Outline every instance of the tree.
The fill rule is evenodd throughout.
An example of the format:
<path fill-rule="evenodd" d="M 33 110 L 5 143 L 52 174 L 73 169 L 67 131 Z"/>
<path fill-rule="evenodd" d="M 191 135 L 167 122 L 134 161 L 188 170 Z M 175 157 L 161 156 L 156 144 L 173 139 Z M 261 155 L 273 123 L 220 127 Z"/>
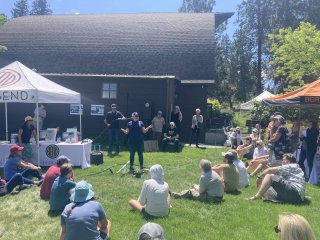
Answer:
<path fill-rule="evenodd" d="M 34 0 L 32 4 L 32 8 L 30 14 L 33 15 L 48 15 L 52 14 L 52 10 L 50 8 L 49 3 L 48 5 L 47 0 Z"/>
<path fill-rule="evenodd" d="M 270 63 L 274 69 L 274 76 L 278 79 L 278 83 L 280 90 L 290 91 L 301 86 L 306 83 L 309 83 L 320 77 L 320 31 L 316 29 L 316 26 L 309 23 L 302 22 L 298 28 L 294 30 L 292 28 L 280 29 L 279 34 L 272 34 L 269 36 L 272 42 L 271 48 L 272 60 Z"/>
<path fill-rule="evenodd" d="M 0 14 L 0 27 L 7 21 L 7 17 L 3 14 Z M 7 50 L 7 48 L 5 46 L 1 45 L 0 46 L 0 52 L 3 52 Z"/>
<path fill-rule="evenodd" d="M 215 0 L 183 0 L 182 6 L 179 8 L 179 12 L 192 13 L 203 13 L 212 12 L 213 8 L 214 5 L 215 7 Z"/>
<path fill-rule="evenodd" d="M 28 15 L 29 13 L 28 5 L 28 1 L 26 0 L 18 0 L 14 3 L 14 7 L 11 11 L 12 17 L 14 18 Z"/>

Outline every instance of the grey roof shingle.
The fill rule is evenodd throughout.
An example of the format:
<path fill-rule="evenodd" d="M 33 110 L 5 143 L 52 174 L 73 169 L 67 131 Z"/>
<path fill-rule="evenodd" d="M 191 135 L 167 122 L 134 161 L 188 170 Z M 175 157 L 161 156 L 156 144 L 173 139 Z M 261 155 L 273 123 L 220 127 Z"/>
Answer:
<path fill-rule="evenodd" d="M 113 14 L 91 15 L 63 15 L 29 16 L 12 19 L 5 24 L 0 30 L 0 44 L 7 46 L 8 51 L 0 54 L 0 66 L 16 59 L 30 67 L 34 68 L 43 73 L 73 73 L 110 74 L 173 75 L 183 79 L 213 79 L 214 57 L 214 40 L 215 14 L 151 13 L 153 14 Z M 231 14 L 217 14 L 219 23 L 231 16 Z"/>

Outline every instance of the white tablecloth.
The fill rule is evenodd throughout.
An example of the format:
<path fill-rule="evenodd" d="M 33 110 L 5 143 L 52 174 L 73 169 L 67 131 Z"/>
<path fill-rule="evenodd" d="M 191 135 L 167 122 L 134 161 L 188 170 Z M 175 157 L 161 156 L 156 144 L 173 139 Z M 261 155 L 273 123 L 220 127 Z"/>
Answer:
<path fill-rule="evenodd" d="M 90 166 L 90 156 L 92 144 L 92 141 L 82 143 L 81 142 L 75 143 L 67 143 L 63 142 L 54 144 L 50 143 L 41 142 L 39 151 L 40 155 L 40 166 L 50 166 L 56 163 L 57 158 L 61 155 L 64 155 L 71 159 L 72 166 L 81 166 L 81 168 L 86 168 Z M 8 157 L 10 152 L 10 147 L 14 144 L 0 144 L 0 167 L 3 167 L 4 163 Z M 37 144 L 31 144 L 33 155 L 33 160 L 32 158 L 33 163 L 37 164 Z"/>

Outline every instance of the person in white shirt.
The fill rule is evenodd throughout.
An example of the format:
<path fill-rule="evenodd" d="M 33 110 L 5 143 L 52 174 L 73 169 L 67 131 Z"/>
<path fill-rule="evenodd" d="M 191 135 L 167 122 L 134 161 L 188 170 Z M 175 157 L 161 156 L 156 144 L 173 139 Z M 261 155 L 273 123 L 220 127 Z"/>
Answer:
<path fill-rule="evenodd" d="M 249 172 L 253 170 L 253 171 L 250 175 L 250 176 L 254 176 L 258 173 L 264 169 L 268 167 L 268 159 L 269 157 L 268 152 L 265 148 L 263 143 L 264 142 L 260 140 L 256 143 L 257 145 L 254 151 L 253 158 L 253 159 L 249 164 L 247 168 L 248 173 Z"/>
<path fill-rule="evenodd" d="M 244 163 L 240 160 L 236 150 L 232 149 L 230 149 L 229 152 L 230 152 L 234 155 L 235 159 L 235 161 L 233 163 L 237 168 L 239 172 L 239 184 L 240 188 L 244 188 L 249 186 L 250 183 L 249 182 L 248 173 Z"/>
<path fill-rule="evenodd" d="M 40 130 L 42 130 L 43 126 L 44 119 L 46 118 L 46 112 L 45 107 L 41 102 L 38 106 L 38 118 L 37 117 L 37 109 L 34 110 L 34 114 L 33 123 L 34 127 L 37 128 L 37 119 L 38 119 L 39 129 Z"/>
<path fill-rule="evenodd" d="M 140 213 L 146 213 L 151 216 L 160 217 L 165 216 L 169 214 L 170 200 L 169 187 L 167 183 L 163 181 L 164 172 L 162 166 L 158 164 L 151 166 L 149 171 L 150 179 L 144 181 L 140 195 L 138 200 L 129 200 L 129 205 L 135 210 Z"/>
<path fill-rule="evenodd" d="M 203 122 L 203 116 L 199 113 L 201 113 L 201 111 L 198 107 L 195 111 L 196 114 L 192 116 L 192 124 L 191 126 L 192 130 L 192 134 L 191 134 L 189 146 L 191 146 L 194 136 L 196 137 L 196 147 L 200 147 L 198 145 L 199 137 L 201 126 Z"/>

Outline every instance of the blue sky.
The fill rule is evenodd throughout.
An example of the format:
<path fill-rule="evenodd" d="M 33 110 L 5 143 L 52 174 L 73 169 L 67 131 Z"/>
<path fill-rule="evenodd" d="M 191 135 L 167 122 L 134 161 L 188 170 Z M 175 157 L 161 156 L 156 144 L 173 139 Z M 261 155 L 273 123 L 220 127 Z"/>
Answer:
<path fill-rule="evenodd" d="M 89 0 L 47 0 L 54 14 L 77 14 L 106 13 L 134 13 L 157 12 L 176 12 L 181 5 L 183 0 Z M 216 5 L 214 9 L 215 12 L 235 12 L 237 4 L 241 3 L 241 0 L 216 0 Z M 0 13 L 5 13 L 11 19 L 11 14 L 10 12 L 14 5 L 15 0 L 0 0 Z M 233 23 L 235 20 L 235 16 L 229 20 L 228 32 L 231 33 L 234 28 Z M 30 7 L 32 0 L 28 0 Z"/>

